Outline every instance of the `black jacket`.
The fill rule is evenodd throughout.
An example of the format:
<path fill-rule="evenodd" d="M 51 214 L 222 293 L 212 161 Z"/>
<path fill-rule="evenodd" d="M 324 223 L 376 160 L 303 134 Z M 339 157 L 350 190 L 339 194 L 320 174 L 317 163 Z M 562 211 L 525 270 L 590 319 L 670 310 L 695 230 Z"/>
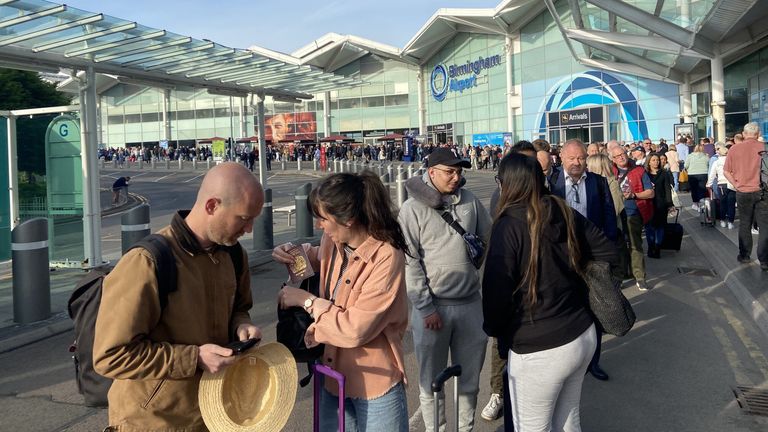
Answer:
<path fill-rule="evenodd" d="M 530 250 L 530 238 L 526 216 L 526 207 L 521 205 L 507 209 L 494 225 L 486 257 L 483 281 L 484 330 L 490 336 L 498 338 L 500 355 L 505 359 L 507 350 L 511 349 L 518 354 L 530 353 L 553 348 L 569 343 L 586 330 L 594 321 L 588 307 L 587 288 L 583 280 L 570 265 L 565 220 L 557 205 L 545 196 L 544 203 L 547 208 L 551 205 L 551 213 L 540 242 L 540 258 L 537 287 L 538 301 L 533 309 L 528 307 L 526 298 L 527 288 L 517 289 L 529 262 Z M 616 247 L 596 226 L 574 210 L 574 221 L 581 251 L 581 265 L 590 260 L 606 261 L 613 265 L 617 263 Z"/>

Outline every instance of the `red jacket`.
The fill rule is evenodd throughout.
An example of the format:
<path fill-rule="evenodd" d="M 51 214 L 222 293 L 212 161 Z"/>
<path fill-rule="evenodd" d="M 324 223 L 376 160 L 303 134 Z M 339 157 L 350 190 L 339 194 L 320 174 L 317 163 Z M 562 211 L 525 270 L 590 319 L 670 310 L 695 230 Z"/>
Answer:
<path fill-rule="evenodd" d="M 643 166 L 637 166 L 631 167 L 630 165 L 627 177 L 632 192 L 636 194 L 644 191 L 645 190 L 643 186 L 642 177 L 645 173 Z M 647 224 L 653 216 L 654 210 L 653 199 L 635 199 L 636 203 L 644 224 Z M 619 174 L 618 167 L 614 164 L 614 175 L 618 176 Z"/>

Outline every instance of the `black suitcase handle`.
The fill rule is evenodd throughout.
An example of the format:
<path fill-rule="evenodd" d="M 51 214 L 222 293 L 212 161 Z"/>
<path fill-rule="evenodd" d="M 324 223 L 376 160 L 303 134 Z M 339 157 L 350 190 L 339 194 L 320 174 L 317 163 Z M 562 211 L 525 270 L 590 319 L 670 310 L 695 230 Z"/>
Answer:
<path fill-rule="evenodd" d="M 457 377 L 461 376 L 462 372 L 461 365 L 453 365 L 443 370 L 434 380 L 431 385 L 432 393 L 438 393 L 442 391 L 445 383 L 452 377 Z"/>

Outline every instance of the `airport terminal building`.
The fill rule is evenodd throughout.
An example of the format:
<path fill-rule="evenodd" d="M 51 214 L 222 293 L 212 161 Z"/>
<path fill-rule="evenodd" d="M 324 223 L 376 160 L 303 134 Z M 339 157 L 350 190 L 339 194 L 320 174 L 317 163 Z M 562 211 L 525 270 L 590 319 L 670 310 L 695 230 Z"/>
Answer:
<path fill-rule="evenodd" d="M 360 142 L 375 144 L 376 138 L 391 133 L 418 136 L 429 142 L 463 145 L 501 144 L 506 140 L 545 138 L 554 143 L 573 137 L 591 141 L 673 138 L 676 131 L 692 130 L 698 137 L 731 135 L 751 119 L 768 126 L 768 52 L 765 26 L 758 25 L 768 14 L 765 1 L 686 0 L 630 1 L 608 0 L 504 0 L 494 9 L 439 9 L 402 49 L 357 37 L 330 33 L 290 54 L 300 63 L 363 81 L 361 85 L 316 94 L 311 101 L 266 99 L 266 141 L 295 140 L 313 141 L 332 134 L 344 134 Z M 208 94 L 204 89 L 152 88 L 120 81 L 112 76 L 100 76 L 100 142 L 107 147 L 154 145 L 166 139 L 171 145 L 189 145 L 213 137 L 246 137 L 256 135 L 253 102 L 248 98 Z M 277 124 L 273 138 L 273 118 Z"/>

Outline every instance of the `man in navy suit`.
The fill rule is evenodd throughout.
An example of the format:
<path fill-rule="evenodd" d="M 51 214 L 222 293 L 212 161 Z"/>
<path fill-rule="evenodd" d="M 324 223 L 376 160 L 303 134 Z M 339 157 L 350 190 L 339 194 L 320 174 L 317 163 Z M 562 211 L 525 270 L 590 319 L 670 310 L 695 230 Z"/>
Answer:
<path fill-rule="evenodd" d="M 552 193 L 566 200 L 570 207 L 581 214 L 602 230 L 606 237 L 615 242 L 617 235 L 617 221 L 612 198 L 607 181 L 604 177 L 586 171 L 587 149 L 583 142 L 577 139 L 571 139 L 564 144 L 560 153 L 562 165 L 553 171 L 549 179 L 550 188 Z M 597 335 L 597 348 L 589 367 L 589 372 L 596 378 L 600 380 L 608 380 L 608 375 L 599 367 L 602 333 L 598 328 Z"/>

